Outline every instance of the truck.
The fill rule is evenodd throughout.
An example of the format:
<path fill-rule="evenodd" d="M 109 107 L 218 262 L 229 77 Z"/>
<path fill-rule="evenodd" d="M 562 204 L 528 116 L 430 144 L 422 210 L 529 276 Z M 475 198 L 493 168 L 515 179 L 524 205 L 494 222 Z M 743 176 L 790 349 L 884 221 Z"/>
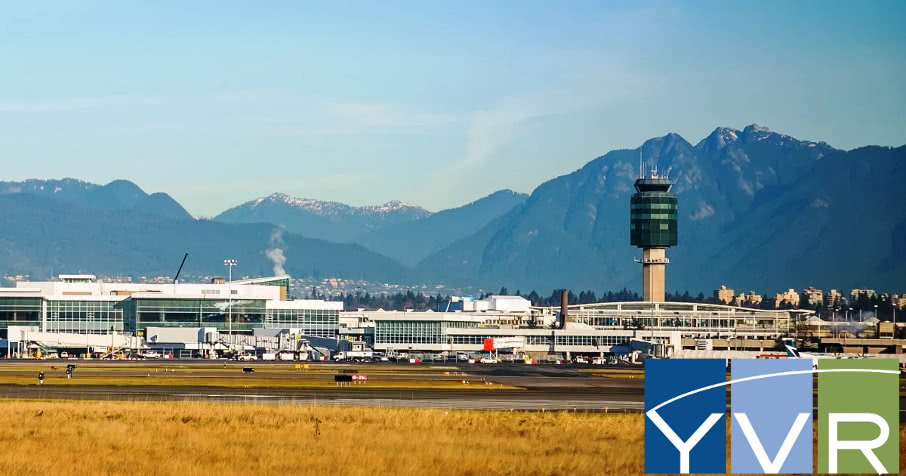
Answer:
<path fill-rule="evenodd" d="M 277 359 L 277 354 L 275 353 L 263 353 L 261 357 L 261 360 L 266 361 L 273 361 Z"/>
<path fill-rule="evenodd" d="M 334 354 L 334 360 L 338 360 L 367 359 L 373 359 L 374 355 L 374 351 L 342 351 Z"/>

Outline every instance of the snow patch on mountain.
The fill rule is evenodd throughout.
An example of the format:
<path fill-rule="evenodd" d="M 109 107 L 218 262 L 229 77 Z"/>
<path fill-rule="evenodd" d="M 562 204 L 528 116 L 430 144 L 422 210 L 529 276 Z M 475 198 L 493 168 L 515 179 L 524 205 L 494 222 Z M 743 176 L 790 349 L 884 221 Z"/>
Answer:
<path fill-rule="evenodd" d="M 736 142 L 738 138 L 739 131 L 729 127 L 718 127 L 704 140 L 714 149 L 721 149 Z"/>
<path fill-rule="evenodd" d="M 400 212 L 413 214 L 417 218 L 422 218 L 432 215 L 429 211 L 421 207 L 413 205 L 397 200 L 390 201 L 380 205 L 366 206 L 357 207 L 333 201 L 323 201 L 314 199 L 295 197 L 282 193 L 275 193 L 267 197 L 261 197 L 246 203 L 251 208 L 255 208 L 266 202 L 282 204 L 301 209 L 318 216 L 352 215 L 363 216 L 385 215 Z"/>

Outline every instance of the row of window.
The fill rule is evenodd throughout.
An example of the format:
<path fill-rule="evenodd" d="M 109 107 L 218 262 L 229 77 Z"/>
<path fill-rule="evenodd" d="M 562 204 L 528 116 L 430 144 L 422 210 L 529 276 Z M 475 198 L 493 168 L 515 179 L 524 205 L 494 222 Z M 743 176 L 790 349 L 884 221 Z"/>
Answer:
<path fill-rule="evenodd" d="M 583 336 L 559 335 L 555 337 L 557 345 L 586 346 L 610 346 L 624 344 L 629 344 L 631 337 L 629 336 Z"/>
<path fill-rule="evenodd" d="M 25 310 L 41 310 L 41 298 L 0 298 L 0 311 Z"/>
<path fill-rule="evenodd" d="M 631 220 L 676 220 L 676 213 L 632 213 L 631 216 Z"/>
<path fill-rule="evenodd" d="M 677 203 L 631 203 L 631 210 L 677 210 Z"/>
<path fill-rule="evenodd" d="M 490 336 L 455 335 L 457 336 L 451 336 L 453 344 L 472 345 L 483 345 L 485 339 L 494 338 Z"/>
<path fill-rule="evenodd" d="M 332 338 L 336 336 L 338 324 L 339 314 L 339 310 L 289 310 L 281 309 L 268 311 L 265 321 L 266 327 L 275 328 L 300 328 L 305 335 L 317 337 Z"/>
<path fill-rule="evenodd" d="M 632 195 L 630 199 L 631 203 L 677 203 L 677 197 L 668 192 L 650 191 L 645 192 L 640 192 Z"/>
<path fill-rule="evenodd" d="M 448 343 L 443 336 L 412 336 L 402 335 L 389 337 L 375 334 L 375 343 L 384 344 L 444 344 Z"/>
<path fill-rule="evenodd" d="M 480 323 L 473 321 L 445 321 L 445 327 L 449 329 L 454 328 L 454 329 L 459 328 L 477 328 Z"/>
<path fill-rule="evenodd" d="M 135 308 L 136 312 L 192 312 L 196 313 L 213 312 L 225 312 L 232 307 L 233 313 L 244 312 L 264 314 L 265 310 L 265 300 L 248 300 L 238 299 L 230 300 L 222 299 L 200 299 L 196 300 L 174 299 L 137 299 L 130 301 Z"/>
<path fill-rule="evenodd" d="M 0 321 L 9 321 L 22 322 L 29 321 L 36 322 L 41 320 L 41 311 L 27 311 L 5 310 L 0 310 Z"/>
<path fill-rule="evenodd" d="M 655 230 L 666 231 L 670 231 L 669 223 L 660 223 L 657 228 L 651 228 Z M 642 230 L 649 230 L 650 227 L 648 222 L 643 222 L 639 228 Z M 637 230 L 636 223 L 630 223 L 630 230 Z"/>
<path fill-rule="evenodd" d="M 695 319 L 661 318 L 647 317 L 640 319 L 597 317 L 591 317 L 589 318 L 581 318 L 581 321 L 593 326 L 624 327 L 622 326 L 637 327 L 643 326 L 648 327 L 679 327 L 700 328 L 707 327 L 730 328 L 735 327 L 738 320 L 734 319 Z M 772 323 L 774 321 L 765 321 Z"/>
<path fill-rule="evenodd" d="M 438 321 L 414 322 L 416 321 L 377 321 L 375 324 L 375 343 L 421 344 L 440 344 L 445 343 L 445 338 L 443 334 L 442 322 Z"/>

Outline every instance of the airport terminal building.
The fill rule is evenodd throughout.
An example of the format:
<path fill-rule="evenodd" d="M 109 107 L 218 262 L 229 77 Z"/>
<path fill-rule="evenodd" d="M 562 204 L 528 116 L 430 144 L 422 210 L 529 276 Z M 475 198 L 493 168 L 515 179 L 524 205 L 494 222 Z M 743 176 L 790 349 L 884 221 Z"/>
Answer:
<path fill-rule="evenodd" d="M 67 342 L 96 342 L 113 347 L 123 346 L 128 338 L 144 337 L 148 329 L 185 328 L 206 329 L 209 336 L 211 332 L 240 336 L 252 336 L 264 329 L 281 329 L 289 333 L 336 340 L 341 303 L 316 300 L 287 300 L 289 283 L 287 277 L 248 279 L 229 282 L 150 284 L 100 282 L 92 275 L 61 275 L 58 280 L 39 282 L 18 282 L 16 288 L 0 288 L 0 339 L 6 339 L 7 343 L 41 339 L 62 347 L 70 346 Z M 117 336 L 111 340 L 102 336 Z"/>
<path fill-rule="evenodd" d="M 530 356 L 625 353 L 637 350 L 668 356 L 670 348 L 695 347 L 703 340 L 754 349 L 772 348 L 777 338 L 790 332 L 790 312 L 707 304 L 664 302 L 621 302 L 537 308 L 520 296 L 491 296 L 482 300 L 455 297 L 439 312 L 343 311 L 342 303 L 317 300 L 289 300 L 287 277 L 269 277 L 228 282 L 151 284 L 99 282 L 93 275 L 61 275 L 57 281 L 19 282 L 15 288 L 0 288 L 0 336 L 8 350 L 12 344 L 37 343 L 41 349 L 81 347 L 184 349 L 191 356 L 203 356 L 238 346 L 247 351 L 287 349 L 286 336 L 301 337 L 319 344 L 325 354 L 354 345 L 389 353 L 421 353 L 426 354 L 481 353 L 491 348 Z"/>
<path fill-rule="evenodd" d="M 774 348 L 776 339 L 790 331 L 790 313 L 786 311 L 761 310 L 709 304 L 662 302 L 628 302 L 570 305 L 566 309 L 553 307 L 529 307 L 526 300 L 523 309 L 516 311 L 495 309 L 492 303 L 487 310 L 468 312 L 360 312 L 361 318 L 374 324 L 374 349 L 386 351 L 454 352 L 479 352 L 486 349 L 490 340 L 498 351 L 506 349 L 535 355 L 627 353 L 640 348 L 666 355 L 670 346 L 694 347 L 697 341 L 724 342 L 726 346 L 736 345 L 755 350 Z"/>

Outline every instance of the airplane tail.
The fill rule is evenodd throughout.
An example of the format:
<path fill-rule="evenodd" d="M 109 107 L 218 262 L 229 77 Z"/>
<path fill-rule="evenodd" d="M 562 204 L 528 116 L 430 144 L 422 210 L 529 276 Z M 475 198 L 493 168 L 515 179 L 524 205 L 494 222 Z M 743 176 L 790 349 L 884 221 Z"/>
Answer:
<path fill-rule="evenodd" d="M 797 348 L 790 344 L 784 344 L 787 354 L 788 357 L 799 358 L 801 357 L 799 352 Z"/>

